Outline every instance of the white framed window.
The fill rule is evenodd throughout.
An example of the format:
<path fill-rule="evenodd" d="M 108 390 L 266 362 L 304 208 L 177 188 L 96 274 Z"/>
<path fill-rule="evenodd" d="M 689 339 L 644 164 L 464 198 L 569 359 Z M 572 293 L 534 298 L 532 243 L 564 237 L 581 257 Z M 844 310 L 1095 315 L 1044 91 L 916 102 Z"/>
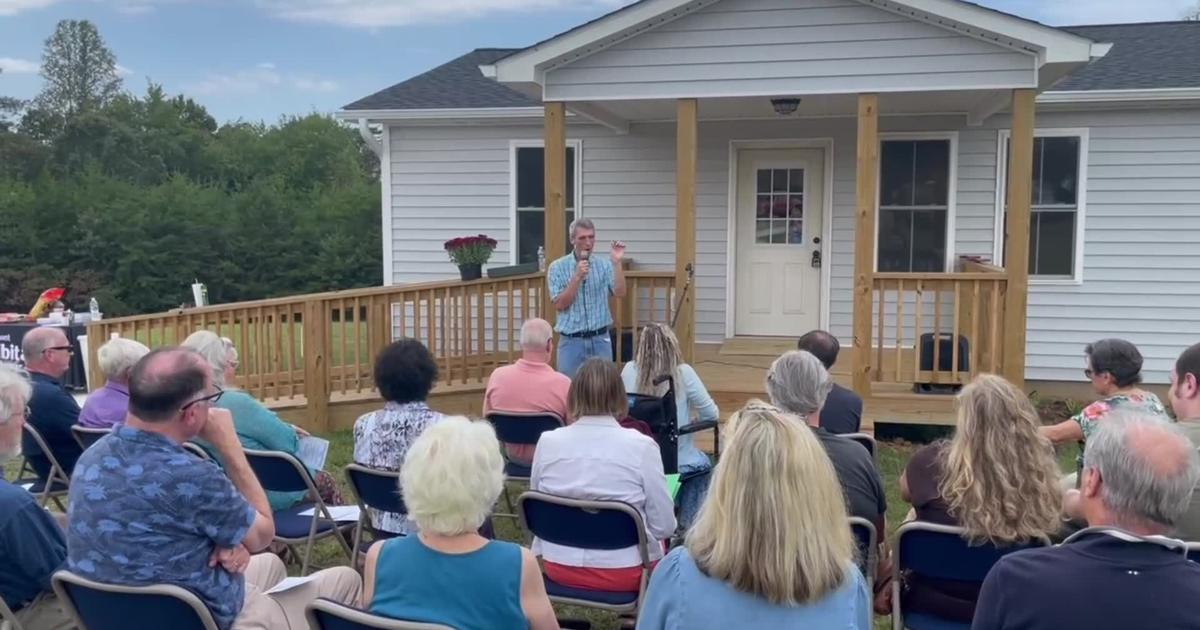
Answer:
<path fill-rule="evenodd" d="M 1030 282 L 1040 284 L 1080 284 L 1082 279 L 1087 180 L 1088 129 L 1084 128 L 1035 129 L 1031 199 L 1029 261 Z M 1005 258 L 1004 240 L 1007 202 L 1008 164 L 1011 136 L 1011 130 L 999 130 L 994 258 L 1002 264 Z"/>
<path fill-rule="evenodd" d="M 876 255 L 876 270 L 880 272 L 941 272 L 950 269 L 954 254 L 954 225 L 957 185 L 957 132 L 941 132 L 937 133 L 881 133 L 878 188 Z"/>
<path fill-rule="evenodd" d="M 512 240 L 510 248 L 510 264 L 537 262 L 537 250 L 544 245 L 545 206 L 544 191 L 544 145 L 542 140 L 512 140 L 510 144 L 510 232 Z M 566 217 L 567 227 L 578 216 L 582 216 L 582 162 L 581 158 L 582 144 L 580 140 L 568 140 L 566 152 Z"/>

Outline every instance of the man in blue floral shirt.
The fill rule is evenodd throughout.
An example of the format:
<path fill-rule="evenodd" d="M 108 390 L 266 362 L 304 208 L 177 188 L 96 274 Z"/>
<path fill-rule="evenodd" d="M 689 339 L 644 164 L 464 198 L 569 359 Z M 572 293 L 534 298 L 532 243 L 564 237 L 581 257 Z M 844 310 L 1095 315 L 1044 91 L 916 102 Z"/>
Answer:
<path fill-rule="evenodd" d="M 212 385 L 210 371 L 199 355 L 181 348 L 158 349 L 141 360 L 131 372 L 129 413 L 125 424 L 87 450 L 76 465 L 69 496 L 68 565 L 71 571 L 100 582 L 125 585 L 174 584 L 194 592 L 204 601 L 220 628 L 305 628 L 303 605 L 319 596 L 349 603 L 356 601 L 361 586 L 357 575 L 347 566 L 322 572 L 304 586 L 273 595 L 262 593 L 286 577 L 282 563 L 272 554 L 249 555 L 264 549 L 274 537 L 274 521 L 264 492 L 248 464 L 227 410 L 213 408 L 222 391 Z M 181 447 L 183 442 L 199 437 L 214 445 L 226 464 L 225 473 L 212 462 L 194 457 Z"/>

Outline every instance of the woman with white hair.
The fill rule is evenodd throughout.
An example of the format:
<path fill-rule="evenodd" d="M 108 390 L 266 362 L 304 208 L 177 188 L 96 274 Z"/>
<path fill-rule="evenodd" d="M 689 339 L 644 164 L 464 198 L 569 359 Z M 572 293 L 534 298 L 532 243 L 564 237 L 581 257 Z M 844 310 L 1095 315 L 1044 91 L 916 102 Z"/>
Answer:
<path fill-rule="evenodd" d="M 648 630 L 696 630 L 734 628 L 831 628 L 870 630 L 871 606 L 864 578 L 855 564 L 855 547 L 847 521 L 845 503 L 832 465 L 814 434 L 788 414 L 763 402 L 753 401 L 729 418 L 729 439 L 714 472 L 708 496 L 683 545 L 671 551 L 655 569 L 636 628 Z"/>
<path fill-rule="evenodd" d="M 400 488 L 411 517 L 419 527 L 420 533 L 376 543 L 368 552 L 364 570 L 363 605 L 373 614 L 404 620 L 447 625 L 460 630 L 555 629 L 559 628 L 534 554 L 516 544 L 483 538 L 477 532 L 489 515 L 504 486 L 503 462 L 498 441 L 490 424 L 451 416 L 431 425 L 410 446 L 401 469 Z"/>
<path fill-rule="evenodd" d="M 98 428 L 109 428 L 123 423 L 128 410 L 129 396 L 128 384 L 129 374 L 136 363 L 150 351 L 148 347 L 141 343 L 131 339 L 116 337 L 100 346 L 97 352 L 99 368 L 104 373 L 106 381 L 104 387 L 93 393 L 89 394 L 78 417 L 78 424 L 85 427 Z"/>
<path fill-rule="evenodd" d="M 654 384 L 655 379 L 669 374 L 674 380 L 677 423 L 681 426 L 691 423 L 692 410 L 696 412 L 698 421 L 713 421 L 719 419 L 719 410 L 695 370 L 684 362 L 678 340 L 669 326 L 659 323 L 651 323 L 644 328 L 640 337 L 634 360 L 624 366 L 621 376 L 627 392 L 660 397 L 666 394 L 667 383 Z M 708 487 L 712 465 L 710 459 L 695 446 L 693 434 L 678 436 L 678 472 L 687 479 L 681 486 L 677 499 L 679 507 L 679 524 L 686 529 L 693 520 L 703 500 Z"/>
<path fill-rule="evenodd" d="M 288 423 L 248 393 L 235 388 L 231 380 L 237 365 L 237 351 L 227 340 L 210 331 L 203 330 L 191 333 L 181 346 L 194 350 L 204 358 L 211 367 L 213 385 L 224 392 L 214 406 L 230 410 L 239 440 L 244 448 L 258 450 L 279 451 L 298 456 L 300 438 L 309 435 L 306 431 Z M 324 471 L 312 471 L 321 499 L 331 505 L 341 505 L 343 501 L 334 478 Z M 266 491 L 271 509 L 277 511 L 289 508 L 305 500 L 306 492 L 284 492 Z M 205 448 L 216 457 L 215 449 Z"/>

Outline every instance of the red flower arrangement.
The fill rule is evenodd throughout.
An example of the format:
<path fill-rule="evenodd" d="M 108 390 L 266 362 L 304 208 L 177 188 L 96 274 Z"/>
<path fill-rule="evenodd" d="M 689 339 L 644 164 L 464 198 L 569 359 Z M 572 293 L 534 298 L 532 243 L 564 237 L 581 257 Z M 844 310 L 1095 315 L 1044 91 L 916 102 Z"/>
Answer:
<path fill-rule="evenodd" d="M 483 234 L 454 238 L 444 242 L 444 248 L 453 262 L 458 265 L 481 265 L 487 262 L 498 244 L 496 240 Z"/>

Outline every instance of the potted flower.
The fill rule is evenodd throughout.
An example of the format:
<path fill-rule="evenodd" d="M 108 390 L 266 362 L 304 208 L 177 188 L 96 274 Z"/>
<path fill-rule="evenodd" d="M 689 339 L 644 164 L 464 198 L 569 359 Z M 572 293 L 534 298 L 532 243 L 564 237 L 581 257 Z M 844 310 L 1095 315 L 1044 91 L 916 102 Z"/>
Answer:
<path fill-rule="evenodd" d="M 444 247 L 452 261 L 459 267 L 461 279 L 465 281 L 478 279 L 482 277 L 482 265 L 488 261 L 497 245 L 497 240 L 481 234 L 474 236 L 458 237 L 445 242 Z"/>

